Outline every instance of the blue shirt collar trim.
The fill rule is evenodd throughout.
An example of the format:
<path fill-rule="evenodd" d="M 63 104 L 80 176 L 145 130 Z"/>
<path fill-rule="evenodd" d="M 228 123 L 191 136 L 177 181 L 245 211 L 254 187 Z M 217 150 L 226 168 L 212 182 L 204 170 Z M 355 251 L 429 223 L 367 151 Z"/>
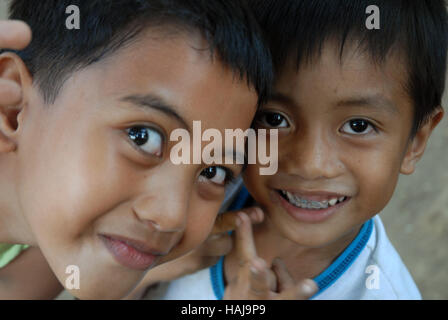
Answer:
<path fill-rule="evenodd" d="M 371 235 L 373 228 L 373 220 L 371 219 L 364 224 L 361 229 L 357 236 L 351 243 L 343 252 L 330 266 L 314 279 L 318 286 L 320 290 L 311 298 L 314 298 L 325 290 L 338 280 L 344 273 L 354 262 L 361 252 L 365 247 Z"/>

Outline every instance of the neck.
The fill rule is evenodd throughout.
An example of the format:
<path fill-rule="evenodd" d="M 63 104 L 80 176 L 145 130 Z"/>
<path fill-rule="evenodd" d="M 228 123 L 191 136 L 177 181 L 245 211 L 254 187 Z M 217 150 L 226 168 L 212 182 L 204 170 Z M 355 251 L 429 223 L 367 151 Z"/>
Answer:
<path fill-rule="evenodd" d="M 317 276 L 330 266 L 335 259 L 339 256 L 356 237 L 360 230 L 361 226 L 355 228 L 348 233 L 342 236 L 333 242 L 317 248 L 313 247 L 306 247 L 296 243 L 282 235 L 268 218 L 265 222 L 254 230 L 254 236 L 258 254 L 270 265 L 276 257 L 281 259 L 285 262 L 286 266 L 294 278 L 298 280 L 305 278 L 313 278 Z"/>

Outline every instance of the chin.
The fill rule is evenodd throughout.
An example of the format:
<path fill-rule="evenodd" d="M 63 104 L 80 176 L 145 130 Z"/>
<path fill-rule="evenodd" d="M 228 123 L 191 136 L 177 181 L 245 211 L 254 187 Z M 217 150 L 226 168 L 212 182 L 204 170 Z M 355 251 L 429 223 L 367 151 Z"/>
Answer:
<path fill-rule="evenodd" d="M 302 247 L 313 248 L 318 248 L 326 246 L 336 240 L 338 236 L 335 232 L 336 230 L 330 226 L 331 230 L 325 230 L 329 227 L 322 224 L 309 224 L 293 221 L 289 219 L 278 218 L 286 214 L 278 211 L 274 215 L 268 214 L 273 226 L 276 230 L 279 233 L 284 237 Z"/>

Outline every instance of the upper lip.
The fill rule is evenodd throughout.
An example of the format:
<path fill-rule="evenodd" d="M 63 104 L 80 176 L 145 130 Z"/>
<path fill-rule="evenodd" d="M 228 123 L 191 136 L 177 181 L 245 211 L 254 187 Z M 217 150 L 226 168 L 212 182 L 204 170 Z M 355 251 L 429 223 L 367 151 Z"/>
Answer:
<path fill-rule="evenodd" d="M 145 254 L 157 256 L 162 256 L 167 254 L 167 252 L 163 252 L 160 250 L 155 249 L 143 241 L 132 239 L 122 236 L 106 234 L 101 234 L 101 236 L 122 242 L 130 246 L 136 250 Z"/>
<path fill-rule="evenodd" d="M 313 190 L 293 189 L 274 189 L 280 191 L 285 191 L 290 193 L 297 197 L 313 201 L 323 201 L 335 198 L 348 197 L 347 195 L 339 192 L 328 191 L 318 190 Z"/>

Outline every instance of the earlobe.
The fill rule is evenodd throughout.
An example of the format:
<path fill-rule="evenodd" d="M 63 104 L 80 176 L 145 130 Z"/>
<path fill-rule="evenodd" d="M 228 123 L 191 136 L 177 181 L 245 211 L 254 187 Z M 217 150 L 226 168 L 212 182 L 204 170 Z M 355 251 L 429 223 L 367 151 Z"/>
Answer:
<path fill-rule="evenodd" d="M 419 129 L 412 140 L 410 141 L 405 155 L 403 159 L 400 171 L 403 174 L 408 175 L 412 174 L 415 170 L 416 165 L 423 155 L 427 145 L 428 140 L 436 126 L 440 123 L 444 115 L 444 110 L 439 106 L 431 115 L 428 119 Z"/>
<path fill-rule="evenodd" d="M 0 153 L 10 152 L 16 150 L 16 141 L 15 137 L 19 124 L 19 116 L 25 104 L 27 88 L 31 88 L 32 79 L 24 63 L 16 54 L 8 52 L 0 55 Z"/>

